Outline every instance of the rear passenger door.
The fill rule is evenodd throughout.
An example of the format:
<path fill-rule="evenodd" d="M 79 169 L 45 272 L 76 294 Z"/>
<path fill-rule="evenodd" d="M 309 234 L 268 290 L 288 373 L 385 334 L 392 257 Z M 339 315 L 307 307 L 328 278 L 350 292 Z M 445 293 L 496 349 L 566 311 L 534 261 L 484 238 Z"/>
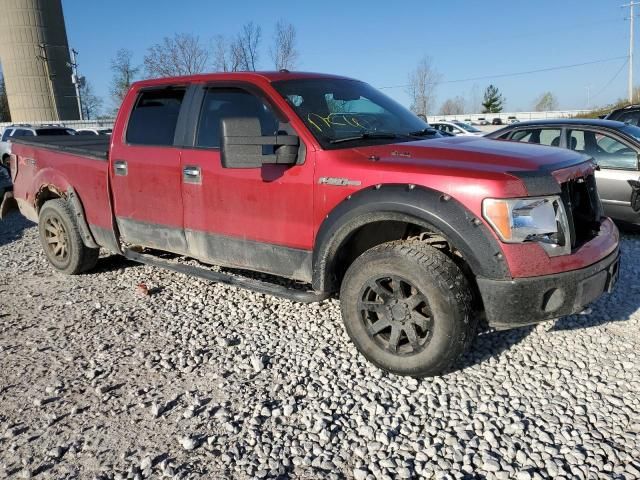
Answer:
<path fill-rule="evenodd" d="M 176 141 L 178 125 L 185 101 L 186 87 L 167 88 L 142 89 L 135 100 L 125 129 L 122 133 L 121 141 L 114 142 L 110 155 L 110 171 L 114 211 L 121 238 L 127 242 L 182 254 L 187 253 L 183 224 L 182 183 L 179 141 Z"/>
<path fill-rule="evenodd" d="M 639 182 L 640 174 L 638 170 L 638 153 L 634 147 L 618 137 L 601 131 L 586 129 L 573 129 L 568 132 L 569 149 L 592 156 L 600 168 L 595 174 L 599 193 L 606 215 L 616 219 L 636 223 L 640 222 L 640 214 L 631 208 L 631 201 L 632 187 L 630 182 Z"/>

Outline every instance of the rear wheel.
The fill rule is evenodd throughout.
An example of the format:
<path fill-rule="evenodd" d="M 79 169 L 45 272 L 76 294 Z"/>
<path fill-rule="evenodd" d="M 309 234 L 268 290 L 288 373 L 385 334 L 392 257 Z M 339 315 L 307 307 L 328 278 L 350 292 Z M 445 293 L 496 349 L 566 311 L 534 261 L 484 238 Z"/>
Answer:
<path fill-rule="evenodd" d="M 41 244 L 50 263 L 59 271 L 66 274 L 77 274 L 93 268 L 97 261 L 99 254 L 99 249 L 86 247 L 83 243 L 79 228 L 75 220 L 72 212 L 67 202 L 61 199 L 47 201 L 40 210 L 39 219 L 39 233 Z"/>
<path fill-rule="evenodd" d="M 370 361 L 383 369 L 396 374 L 420 377 L 442 374 L 451 369 L 460 355 L 475 336 L 477 320 L 472 311 L 472 295 L 466 279 L 456 264 L 442 252 L 419 241 L 396 241 L 380 245 L 367 251 L 355 260 L 348 270 L 342 283 L 340 299 L 343 319 L 348 334 L 360 352 Z"/>

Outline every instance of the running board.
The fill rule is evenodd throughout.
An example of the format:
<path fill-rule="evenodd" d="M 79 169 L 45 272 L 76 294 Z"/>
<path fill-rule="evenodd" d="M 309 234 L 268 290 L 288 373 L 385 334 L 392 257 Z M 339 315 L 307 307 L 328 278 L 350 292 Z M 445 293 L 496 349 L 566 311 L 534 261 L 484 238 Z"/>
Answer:
<path fill-rule="evenodd" d="M 207 280 L 239 287 L 256 292 L 283 298 L 293 301 L 303 303 L 311 303 L 323 301 L 328 298 L 331 294 L 311 291 L 296 290 L 272 283 L 253 279 L 237 277 L 226 273 L 212 271 L 205 268 L 181 264 L 162 259 L 149 254 L 139 253 L 130 249 L 125 248 L 123 251 L 124 256 L 133 261 L 153 266 L 167 269 L 190 276 L 195 276 Z"/>

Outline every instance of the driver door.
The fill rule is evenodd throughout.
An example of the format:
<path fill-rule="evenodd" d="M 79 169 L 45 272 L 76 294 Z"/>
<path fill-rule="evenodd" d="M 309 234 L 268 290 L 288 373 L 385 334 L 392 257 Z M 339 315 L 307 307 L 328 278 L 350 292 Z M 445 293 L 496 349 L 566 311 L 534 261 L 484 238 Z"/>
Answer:
<path fill-rule="evenodd" d="M 274 135 L 278 130 L 288 126 L 264 98 L 252 89 L 246 89 L 238 82 L 232 86 L 211 84 L 204 86 L 194 100 L 197 123 L 192 147 L 184 147 L 182 154 L 182 194 L 185 234 L 191 256 L 211 263 L 251 269 L 302 280 L 309 281 L 311 273 L 311 253 L 313 246 L 313 184 L 314 156 L 308 151 L 304 163 L 299 165 L 266 164 L 256 168 L 223 168 L 220 154 L 221 134 L 220 123 L 223 118 L 244 117 L 259 118 L 263 135 Z"/>
<path fill-rule="evenodd" d="M 572 150 L 592 156 L 600 168 L 595 174 L 599 193 L 606 215 L 619 220 L 636 223 L 640 222 L 640 213 L 633 210 L 631 206 L 632 184 L 640 180 L 640 173 L 638 169 L 638 153 L 635 148 L 622 139 L 600 131 L 575 129 L 568 132 L 568 145 Z"/>

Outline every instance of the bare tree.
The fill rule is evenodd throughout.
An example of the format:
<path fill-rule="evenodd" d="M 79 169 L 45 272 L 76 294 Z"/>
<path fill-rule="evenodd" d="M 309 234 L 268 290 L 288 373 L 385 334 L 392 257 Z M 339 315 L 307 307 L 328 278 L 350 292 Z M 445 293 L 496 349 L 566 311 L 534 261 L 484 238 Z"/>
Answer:
<path fill-rule="evenodd" d="M 294 69 L 298 58 L 298 53 L 296 49 L 296 29 L 293 25 L 282 20 L 279 20 L 276 25 L 273 39 L 274 43 L 270 51 L 271 56 L 276 70 L 286 69 L 290 70 Z"/>
<path fill-rule="evenodd" d="M 161 43 L 153 45 L 148 49 L 143 61 L 146 75 L 152 78 L 157 77 L 164 77 L 197 74 L 205 71 L 210 58 L 210 53 L 208 48 L 202 44 L 199 37 L 191 34 L 184 33 L 180 34 L 176 34 L 172 37 L 164 37 Z"/>
<path fill-rule="evenodd" d="M 465 113 L 465 102 L 463 97 L 457 96 L 454 98 L 450 98 L 445 101 L 442 105 L 440 110 L 440 114 L 445 115 L 459 115 Z"/>
<path fill-rule="evenodd" d="M 132 62 L 132 51 L 125 49 L 121 49 L 117 51 L 116 55 L 111 61 L 111 68 L 113 75 L 111 82 L 110 91 L 116 110 L 120 105 L 132 83 L 135 81 L 140 71 L 140 66 L 135 66 Z"/>
<path fill-rule="evenodd" d="M 224 72 L 234 71 L 232 67 L 230 47 L 228 40 L 222 35 L 215 35 L 213 42 L 213 46 L 212 50 L 213 54 L 213 67 L 215 71 Z"/>
<path fill-rule="evenodd" d="M 83 118 L 89 120 L 97 118 L 100 114 L 103 103 L 103 99 L 95 95 L 91 86 L 90 82 L 85 80 L 80 86 L 80 94 Z"/>
<path fill-rule="evenodd" d="M 259 48 L 261 37 L 261 27 L 251 22 L 243 26 L 241 31 L 231 45 L 230 51 L 231 57 L 231 64 L 236 66 L 235 70 L 248 71 L 255 71 L 259 60 Z"/>
<path fill-rule="evenodd" d="M 407 88 L 407 92 L 411 99 L 411 110 L 418 115 L 426 116 L 429 112 L 433 110 L 435 99 L 435 89 L 441 78 L 441 76 L 435 69 L 430 58 L 425 56 L 419 62 L 417 66 L 409 75 L 409 84 Z"/>
<path fill-rule="evenodd" d="M 534 102 L 534 111 L 551 111 L 557 109 L 557 100 L 553 93 L 548 91 L 541 94 Z"/>
<path fill-rule="evenodd" d="M 465 106 L 465 110 L 469 113 L 478 113 L 481 109 L 481 105 L 480 88 L 478 84 L 475 82 L 469 92 L 468 101 Z"/>

